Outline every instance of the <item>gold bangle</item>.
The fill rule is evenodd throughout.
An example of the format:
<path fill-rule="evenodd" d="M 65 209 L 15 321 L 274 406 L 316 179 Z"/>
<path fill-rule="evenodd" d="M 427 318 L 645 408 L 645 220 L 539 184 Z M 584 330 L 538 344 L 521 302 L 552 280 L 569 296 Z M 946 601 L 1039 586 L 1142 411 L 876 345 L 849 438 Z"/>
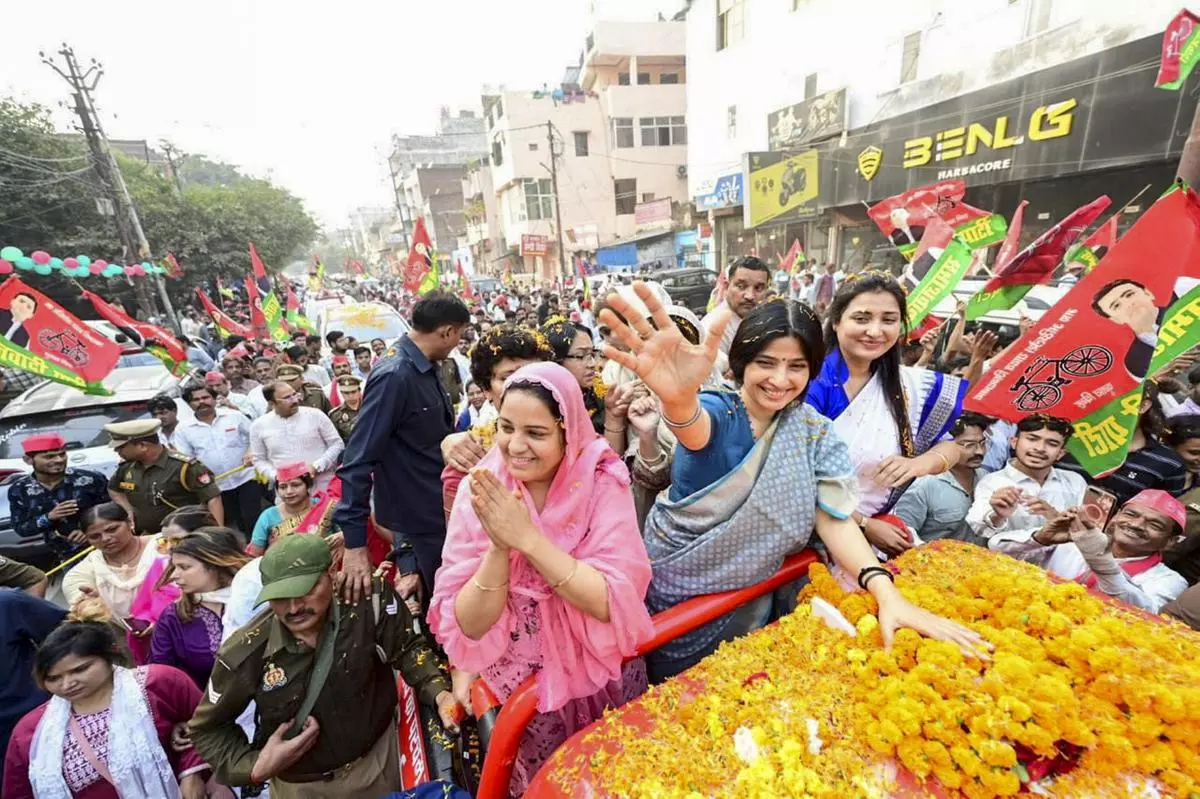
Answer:
<path fill-rule="evenodd" d="M 551 590 L 557 590 L 571 580 L 577 572 L 579 567 L 579 560 L 576 559 L 572 568 L 565 578 L 551 585 Z"/>
<path fill-rule="evenodd" d="M 471 582 L 478 590 L 485 592 L 493 592 L 502 590 L 508 587 L 509 583 L 507 581 L 500 585 L 492 587 L 481 584 L 474 575 L 473 577 L 472 575 Z"/>
<path fill-rule="evenodd" d="M 930 450 L 930 452 L 941 459 L 945 466 L 942 473 L 949 471 L 953 468 L 949 461 L 947 457 L 943 454 L 935 450 Z"/>

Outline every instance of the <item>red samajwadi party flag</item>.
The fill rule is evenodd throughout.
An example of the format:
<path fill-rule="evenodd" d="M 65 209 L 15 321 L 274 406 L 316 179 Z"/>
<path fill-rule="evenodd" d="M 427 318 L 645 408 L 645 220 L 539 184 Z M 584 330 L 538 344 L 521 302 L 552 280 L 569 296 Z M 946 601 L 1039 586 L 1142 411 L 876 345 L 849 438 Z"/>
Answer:
<path fill-rule="evenodd" d="M 1169 90 L 1179 90 L 1200 58 L 1200 17 L 1183 8 L 1171 21 L 1164 33 L 1160 65 L 1155 84 L 1156 87 Z"/>
<path fill-rule="evenodd" d="M 87 394 L 108 395 L 112 393 L 100 383 L 117 366 L 122 346 L 91 328 L 51 299 L 14 276 L 7 279 L 0 287 L 0 365 L 28 372 L 50 380 L 77 388 Z"/>
<path fill-rule="evenodd" d="M 804 259 L 804 253 L 802 249 L 798 238 L 793 240 L 793 244 L 780 261 L 779 269 L 788 273 L 793 274 Z"/>
<path fill-rule="evenodd" d="M 178 376 L 186 375 L 188 371 L 187 355 L 185 346 L 167 331 L 159 326 L 137 320 L 92 292 L 84 290 L 82 296 L 91 303 L 99 315 L 119 328 L 133 334 L 133 338 L 138 339 L 143 347 L 164 362 L 170 372 Z"/>
<path fill-rule="evenodd" d="M 195 291 L 206 312 L 222 333 L 226 336 L 240 336 L 246 339 L 252 335 L 249 328 L 233 319 L 216 307 L 200 287 L 196 287 Z"/>
<path fill-rule="evenodd" d="M 1069 216 L 1054 225 L 1006 263 L 998 265 L 994 275 L 983 288 L 968 301 L 966 312 L 967 320 L 975 320 L 994 310 L 1004 310 L 1012 308 L 1035 286 L 1048 280 L 1070 247 L 1109 205 L 1111 201 L 1105 194 L 1090 203 L 1073 211 Z"/>
<path fill-rule="evenodd" d="M 425 225 L 423 218 L 417 218 L 413 235 L 413 243 L 405 265 L 404 276 L 404 289 L 414 293 L 419 292 L 426 277 L 432 270 L 432 244 Z"/>
<path fill-rule="evenodd" d="M 1067 448 L 1093 477 L 1109 473 L 1123 464 L 1139 420 L 1143 382 L 1168 363 L 1200 345 L 1200 199 L 1190 190 L 1173 192 L 1158 200 L 1107 253 L 1103 267 L 1086 274 L 971 386 L 965 408 L 1014 423 L 1035 412 L 1070 419 L 1076 427 Z"/>

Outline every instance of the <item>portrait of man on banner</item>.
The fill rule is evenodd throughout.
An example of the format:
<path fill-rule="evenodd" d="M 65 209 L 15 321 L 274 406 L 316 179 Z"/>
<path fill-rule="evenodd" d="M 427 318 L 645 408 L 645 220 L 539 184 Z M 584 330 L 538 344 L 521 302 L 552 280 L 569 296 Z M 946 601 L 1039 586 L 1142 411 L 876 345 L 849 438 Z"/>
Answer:
<path fill-rule="evenodd" d="M 1124 363 L 1131 376 L 1141 380 L 1146 376 L 1158 342 L 1159 330 L 1170 308 L 1181 298 L 1200 285 L 1200 279 L 1184 276 L 1176 279 L 1169 301 L 1161 305 L 1157 302 L 1155 295 L 1142 283 L 1130 278 L 1118 278 L 1104 285 L 1094 296 L 1092 306 L 1101 317 L 1117 324 L 1124 325 L 1134 332 L 1134 338 L 1124 358 Z"/>
<path fill-rule="evenodd" d="M 30 338 L 29 331 L 23 326 L 35 316 L 38 304 L 36 299 L 31 293 L 21 292 L 13 295 L 6 306 L 0 308 L 0 335 L 18 346 L 28 347 Z"/>

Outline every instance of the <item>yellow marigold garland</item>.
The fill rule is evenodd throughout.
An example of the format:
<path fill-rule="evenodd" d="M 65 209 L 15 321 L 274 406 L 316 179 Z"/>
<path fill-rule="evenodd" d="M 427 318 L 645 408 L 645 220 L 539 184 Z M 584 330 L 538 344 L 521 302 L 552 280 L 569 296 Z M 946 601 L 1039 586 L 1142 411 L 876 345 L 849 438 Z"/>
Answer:
<path fill-rule="evenodd" d="M 1200 636 L 1173 622 L 1160 624 L 1096 599 L 1075 583 L 1052 583 L 1040 569 L 966 544 L 945 542 L 909 551 L 895 562 L 902 571 L 896 585 L 912 602 L 971 626 L 996 646 L 990 663 L 966 658 L 956 646 L 899 630 L 890 649 L 883 649 L 872 596 L 844 592 L 824 567 L 815 565 L 798 610 L 775 625 L 725 645 L 685 676 L 652 689 L 640 702 L 654 720 L 650 731 L 611 714 L 584 735 L 595 751 L 587 765 L 592 783 L 604 795 L 644 799 L 702 799 L 713 796 L 838 799 L 887 797 L 893 788 L 896 761 L 917 777 L 939 781 L 948 795 L 982 799 L 1019 793 L 1025 773 L 1018 747 L 1046 757 L 1083 750 L 1076 769 L 1038 784 L 1046 796 L 1103 799 L 1136 795 L 1132 785 L 1155 778 L 1166 797 L 1196 797 L 1200 790 Z M 813 617 L 806 599 L 818 595 L 838 607 L 859 630 L 855 639 L 834 631 Z M 567 789 L 577 784 L 583 764 L 570 764 L 562 751 L 550 761 L 556 779 Z M 814 754 L 809 724 L 814 724 L 823 746 Z"/>

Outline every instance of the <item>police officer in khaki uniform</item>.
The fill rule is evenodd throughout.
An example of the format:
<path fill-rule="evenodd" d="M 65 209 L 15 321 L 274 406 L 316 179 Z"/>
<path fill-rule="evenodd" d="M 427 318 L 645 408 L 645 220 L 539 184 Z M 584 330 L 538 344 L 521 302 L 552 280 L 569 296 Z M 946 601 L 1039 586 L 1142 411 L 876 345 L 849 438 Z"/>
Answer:
<path fill-rule="evenodd" d="M 278 380 L 286 382 L 302 396 L 301 405 L 313 408 L 327 414 L 332 410 L 332 405 L 324 390 L 320 386 L 303 380 L 303 371 L 300 366 L 293 364 L 280 364 L 276 369 L 276 376 Z"/>
<path fill-rule="evenodd" d="M 224 512 L 220 489 L 212 472 L 202 463 L 194 458 L 166 448 L 159 441 L 158 434 L 161 424 L 157 419 L 145 419 L 105 425 L 104 430 L 110 434 L 110 444 L 122 460 L 109 481 L 108 492 L 112 500 L 126 509 L 132 516 L 136 533 L 140 535 L 156 534 L 160 531 L 163 519 L 175 509 L 189 505 L 206 505 L 218 525 L 224 525 Z"/>
<path fill-rule="evenodd" d="M 330 549 L 325 539 L 311 534 L 286 536 L 272 545 L 259 563 L 263 587 L 256 601 L 271 603 L 221 646 L 206 692 L 189 725 L 193 744 L 222 782 L 233 787 L 269 783 L 272 799 L 339 797 L 375 799 L 393 792 L 399 785 L 398 739 L 395 718 L 398 697 L 393 668 L 413 687 L 421 701 L 438 709 L 443 725 L 455 732 L 460 708 L 451 695 L 448 682 L 428 641 L 415 630 L 412 615 L 387 581 L 375 576 L 371 594 L 350 605 L 335 596 Z M 252 700 L 257 705 L 258 728 L 251 742 L 236 721 Z"/>
<path fill-rule="evenodd" d="M 342 399 L 342 403 L 336 408 L 329 412 L 329 417 L 342 438 L 343 442 L 347 442 L 358 416 L 362 397 L 362 380 L 349 374 L 337 378 L 336 382 L 338 391 Z"/>

